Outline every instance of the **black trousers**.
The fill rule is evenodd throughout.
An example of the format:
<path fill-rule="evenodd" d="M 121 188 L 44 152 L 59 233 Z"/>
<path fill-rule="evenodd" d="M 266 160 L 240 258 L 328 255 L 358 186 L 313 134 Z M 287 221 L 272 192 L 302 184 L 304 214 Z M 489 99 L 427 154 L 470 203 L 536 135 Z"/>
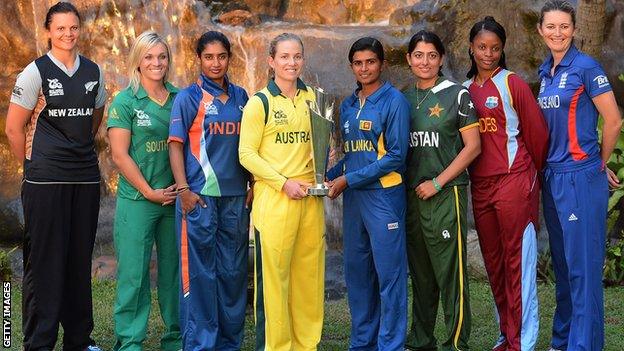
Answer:
<path fill-rule="evenodd" d="M 54 350 L 60 322 L 64 330 L 63 351 L 81 351 L 94 343 L 90 336 L 93 329 L 92 297 L 91 292 L 91 262 L 99 211 L 100 184 L 35 184 L 24 182 L 22 186 L 22 200 L 25 224 L 23 247 L 24 276 L 23 281 L 23 319 L 24 351 Z"/>

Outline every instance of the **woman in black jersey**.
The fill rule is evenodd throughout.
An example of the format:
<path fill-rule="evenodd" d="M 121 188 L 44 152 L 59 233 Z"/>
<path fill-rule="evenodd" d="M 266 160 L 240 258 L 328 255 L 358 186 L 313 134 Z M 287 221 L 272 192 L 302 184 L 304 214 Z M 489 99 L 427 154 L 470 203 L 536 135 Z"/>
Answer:
<path fill-rule="evenodd" d="M 24 213 L 25 227 L 23 243 L 24 276 L 23 281 L 23 350 L 54 350 L 60 322 L 64 330 L 63 350 L 98 350 L 90 336 L 93 329 L 91 289 L 91 260 L 99 210 L 100 180 L 97 157 L 94 147 L 94 137 L 101 122 L 106 95 L 99 66 L 78 54 L 76 45 L 79 39 L 81 20 L 77 9 L 68 2 L 59 2 L 49 9 L 44 23 L 50 51 L 29 64 L 17 78 L 7 116 L 6 132 L 12 151 L 18 159 L 23 160 L 24 176 L 21 195 Z"/>

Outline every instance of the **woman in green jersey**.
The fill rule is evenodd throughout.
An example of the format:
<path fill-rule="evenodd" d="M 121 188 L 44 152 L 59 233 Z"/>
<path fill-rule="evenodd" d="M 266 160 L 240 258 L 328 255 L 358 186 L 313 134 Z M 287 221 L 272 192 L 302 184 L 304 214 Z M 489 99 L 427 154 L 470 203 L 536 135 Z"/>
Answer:
<path fill-rule="evenodd" d="M 114 241 L 118 263 L 116 299 L 114 309 L 116 343 L 113 350 L 139 350 L 145 337 L 151 304 L 150 277 L 149 272 L 152 249 L 156 244 L 158 273 L 158 300 L 161 314 L 165 327 L 160 349 L 169 351 L 181 349 L 178 300 L 179 288 L 178 255 L 174 225 L 174 203 L 176 195 L 173 176 L 170 168 L 167 142 L 171 108 L 177 89 L 167 81 L 171 60 L 169 47 L 163 38 L 153 31 L 147 31 L 137 37 L 130 51 L 128 62 L 129 85 L 115 96 L 109 110 L 107 125 L 112 157 L 120 172 L 114 228 Z"/>
<path fill-rule="evenodd" d="M 466 169 L 480 152 L 479 124 L 468 91 L 460 85 L 443 77 L 441 71 L 445 53 L 444 47 L 438 36 L 432 32 L 420 31 L 411 38 L 406 56 L 407 61 L 416 79 L 416 84 L 403 91 L 410 104 L 411 120 L 409 143 L 410 147 L 407 160 L 407 249 L 413 295 L 412 308 L 413 322 L 407 338 L 406 348 L 418 350 L 437 350 L 437 342 L 434 333 L 438 302 L 442 299 L 447 332 L 440 346 L 442 350 L 467 350 L 470 331 L 470 315 L 468 285 L 466 270 L 466 224 L 468 175 Z"/>

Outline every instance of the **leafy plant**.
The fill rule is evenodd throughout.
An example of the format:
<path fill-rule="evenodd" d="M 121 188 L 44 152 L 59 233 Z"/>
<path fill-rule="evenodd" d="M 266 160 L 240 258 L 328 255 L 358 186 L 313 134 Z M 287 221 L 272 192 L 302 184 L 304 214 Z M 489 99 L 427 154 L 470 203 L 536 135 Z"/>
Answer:
<path fill-rule="evenodd" d="M 0 275 L 4 282 L 5 281 L 10 281 L 11 279 L 12 273 L 10 257 L 11 253 L 12 253 L 18 248 L 16 247 L 12 248 L 14 249 L 8 250 L 0 249 Z"/>

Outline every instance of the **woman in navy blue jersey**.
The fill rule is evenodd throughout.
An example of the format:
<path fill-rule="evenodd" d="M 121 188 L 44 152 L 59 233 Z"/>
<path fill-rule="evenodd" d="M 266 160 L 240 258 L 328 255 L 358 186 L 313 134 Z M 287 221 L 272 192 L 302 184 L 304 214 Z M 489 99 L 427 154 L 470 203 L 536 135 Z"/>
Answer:
<path fill-rule="evenodd" d="M 78 54 L 77 44 L 80 37 L 81 21 L 77 8 L 66 2 L 59 2 L 48 10 L 44 24 L 50 51 L 29 64 L 17 78 L 7 116 L 6 132 L 12 151 L 19 160 L 24 162 L 24 179 L 21 193 L 25 221 L 24 248 L 23 315 L 24 350 L 53 350 L 56 342 L 59 323 L 64 327 L 63 350 L 98 350 L 90 336 L 93 326 L 91 291 L 91 259 L 98 219 L 100 190 L 100 176 L 93 140 L 101 121 L 106 97 L 101 71 L 98 65 Z"/>

